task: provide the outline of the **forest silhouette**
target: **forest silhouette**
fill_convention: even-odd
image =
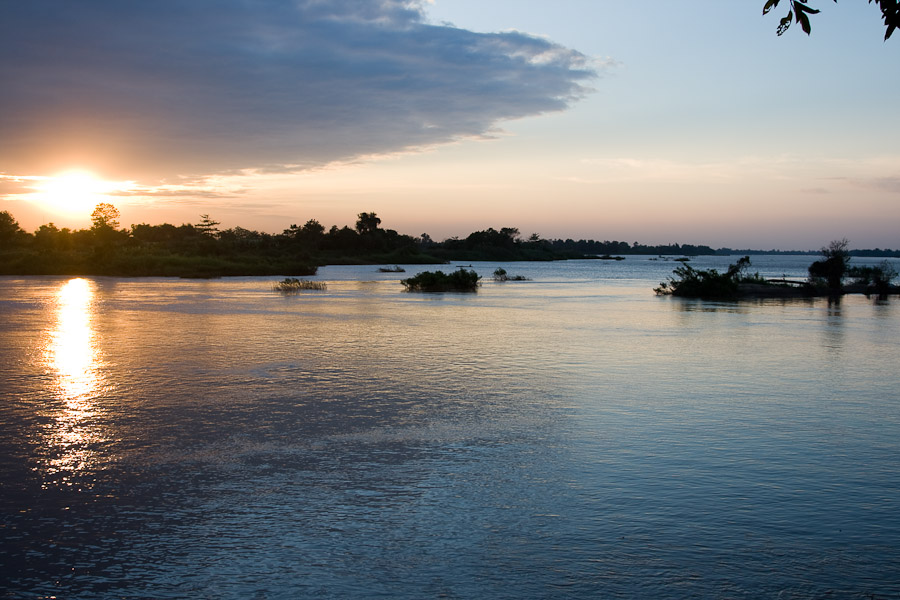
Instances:
[[[737,252],[727,248],[716,250],[708,246],[685,244],[645,245],[638,242],[544,239],[536,232],[524,238],[516,227],[490,228],[472,233],[464,238],[454,237],[438,242],[426,233],[414,237],[381,227],[381,219],[373,212],[360,212],[354,227],[333,225],[328,229],[314,218],[301,225],[293,224],[278,235],[237,227],[218,229],[220,223],[203,214],[196,224],[134,224],[127,228],[121,228],[119,211],[111,204],[101,203],[93,210],[91,227],[84,229],[59,228],[53,222],[42,225],[31,234],[23,230],[10,212],[0,210],[0,275],[87,275],[208,277],[247,275],[305,276],[314,274],[319,266],[330,264],[439,264],[454,261],[543,261],[590,258],[610,258],[623,254],[666,255],[710,255]],[[878,254],[889,256],[894,252],[877,250]]]
[[[354,227],[333,225],[328,229],[314,218],[301,225],[293,224],[278,235],[237,227],[218,229],[219,223],[204,214],[197,224],[133,224],[128,229],[120,227],[118,210],[113,205],[102,203],[93,211],[91,228],[75,230],[57,227],[53,222],[40,226],[33,234],[24,231],[9,211],[0,211],[0,275],[90,275],[212,277],[235,275],[312,275],[319,266],[329,264],[440,264],[455,260],[543,261],[588,258],[613,254],[715,254],[711,247],[686,245],[645,246],[635,242],[580,240],[545,240],[535,233],[523,239],[518,228],[504,227],[473,232],[464,238],[454,237],[438,242],[425,233],[414,237],[381,227],[381,219],[373,212],[360,212]]]

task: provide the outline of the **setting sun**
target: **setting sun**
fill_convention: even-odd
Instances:
[[[32,196],[35,201],[49,210],[71,214],[80,214],[89,213],[98,203],[109,201],[108,195],[130,188],[130,182],[116,182],[104,181],[90,172],[79,170],[73,170],[54,176],[41,179],[34,186],[35,191]]]

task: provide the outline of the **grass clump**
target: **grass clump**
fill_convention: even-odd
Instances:
[[[428,271],[420,273],[413,277],[401,280],[407,291],[436,292],[477,292],[480,276],[473,270],[460,269],[448,274],[441,271],[432,272]]]
[[[294,278],[287,278],[274,285],[273,290],[284,293],[296,293],[307,290],[316,290],[320,291],[326,289],[326,284],[322,282],[313,281]]]

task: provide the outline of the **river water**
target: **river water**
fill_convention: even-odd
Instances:
[[[67,598],[898,598],[900,586],[900,301],[847,296],[837,305],[823,299],[709,302],[657,297],[651,291],[678,263],[629,256],[624,262],[474,263],[485,281],[476,294],[405,293],[398,279],[432,267],[408,267],[405,274],[380,273],[372,266],[324,267],[316,276],[328,289],[285,296],[271,289],[277,278],[171,279],[4,277],[0,287],[0,598]],[[802,278],[813,256],[759,256],[752,267],[765,275]],[[489,276],[499,266],[530,281],[496,283]],[[724,268],[735,258],[699,257],[691,264]]]

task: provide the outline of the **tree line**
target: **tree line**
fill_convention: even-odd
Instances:
[[[314,218],[301,225],[293,224],[277,235],[238,227],[219,229],[220,223],[203,214],[197,223],[152,225],[143,223],[121,228],[119,211],[112,204],[100,203],[91,215],[91,227],[83,229],[58,228],[53,222],[41,226],[32,233],[24,231],[9,211],[0,211],[0,274],[160,276],[207,277],[230,275],[311,275],[323,264],[435,264],[455,260],[552,260],[582,256],[553,250],[550,243],[536,236],[522,241],[516,228],[489,229],[471,234],[465,239],[452,238],[443,242],[434,241],[427,233],[414,237],[381,226],[382,220],[373,212],[360,212],[354,227],[333,225],[328,229]]]
[[[90,228],[73,230],[50,223],[42,225],[32,233],[24,231],[9,211],[0,211],[0,274],[159,276],[205,277],[229,275],[312,275],[318,266],[328,264],[437,264],[452,261],[503,261],[576,259],[618,254],[673,255],[721,254],[709,246],[685,244],[644,245],[637,242],[544,239],[536,232],[524,238],[516,227],[491,228],[437,242],[426,233],[414,237],[381,227],[382,222],[375,212],[359,212],[355,226],[326,227],[314,218],[301,225],[293,224],[277,235],[238,227],[219,229],[220,223],[205,214],[194,224],[134,224],[127,228],[121,227],[119,211],[111,204],[101,203],[93,210]]]

